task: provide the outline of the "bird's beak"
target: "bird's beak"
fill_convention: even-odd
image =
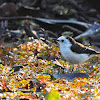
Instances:
[[[56,41],[59,42],[58,38]]]
[[[57,44],[59,44],[59,40],[58,39],[56,40]]]

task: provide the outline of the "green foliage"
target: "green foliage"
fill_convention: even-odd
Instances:
[[[52,91],[47,95],[46,100],[59,100],[59,96],[60,98],[59,93],[59,92],[54,90]]]

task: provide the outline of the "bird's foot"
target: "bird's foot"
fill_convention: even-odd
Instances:
[[[68,71],[68,73],[73,73],[74,69],[75,68],[69,68]]]

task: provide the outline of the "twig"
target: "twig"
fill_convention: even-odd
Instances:
[[[15,16],[17,17],[0,17],[0,21],[7,20],[34,20],[35,18],[34,17],[24,16],[17,16],[19,17]]]

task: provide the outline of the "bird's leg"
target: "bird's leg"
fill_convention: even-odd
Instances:
[[[78,64],[79,68],[81,68],[80,64]]]
[[[80,64],[78,64],[78,68],[76,68],[76,72],[77,71],[81,68]]]

